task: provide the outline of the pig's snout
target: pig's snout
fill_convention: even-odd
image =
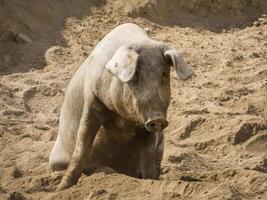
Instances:
[[[150,132],[159,132],[161,131],[168,126],[168,121],[166,119],[159,117],[158,118],[150,119],[145,123],[145,128]]]

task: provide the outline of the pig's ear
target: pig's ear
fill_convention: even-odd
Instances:
[[[190,78],[194,73],[187,64],[181,54],[180,55],[176,49],[171,47],[166,47],[165,45],[164,50],[164,56],[171,64],[174,68],[177,74],[181,79],[185,80]]]
[[[133,77],[134,76],[137,65],[139,55],[134,50],[129,47],[125,46],[123,46],[119,48],[114,55],[108,62],[105,67],[108,71],[117,77],[123,82],[127,82],[131,80]]]

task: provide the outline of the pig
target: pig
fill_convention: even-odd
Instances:
[[[90,152],[96,135],[101,126],[110,136],[119,140],[123,143],[137,137],[140,144],[136,150],[138,152],[139,165],[141,177],[145,179],[158,179],[160,174],[160,167],[164,146],[164,138],[163,129],[169,125],[166,119],[167,111],[170,100],[170,67],[173,67],[175,71],[182,80],[190,78],[193,74],[192,69],[188,66],[183,58],[176,49],[156,40],[151,39],[141,27],[132,23],[127,23],[118,26],[109,33],[98,43],[89,56],[78,69],[71,80],[67,88],[60,114],[58,135],[49,157],[49,164],[53,170],[67,170],[57,190],[62,190],[68,188],[77,183],[80,176],[86,166],[86,158]]]

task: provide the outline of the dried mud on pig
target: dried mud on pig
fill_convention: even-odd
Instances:
[[[30,1],[0,0],[0,183],[0,199],[193,199],[267,199],[267,193],[267,60],[267,2],[258,0],[211,1],[207,0],[144,1],[130,0],[127,5],[122,0],[108,1]],[[62,192],[54,191],[62,177],[62,172],[52,172],[48,164],[48,157],[57,135],[59,114],[66,87],[77,68],[103,36],[118,25],[126,22],[133,22],[144,28],[153,39],[166,42],[181,51],[197,75],[194,79],[184,82],[175,77],[175,73],[171,71],[171,99],[168,115],[169,126],[165,131],[165,149],[160,180],[147,180],[137,179],[113,172],[106,167],[89,176],[83,175],[75,186]]]

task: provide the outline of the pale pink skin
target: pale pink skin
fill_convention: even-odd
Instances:
[[[85,61],[79,68],[70,82],[66,92],[60,115],[60,119],[58,136],[50,155],[49,162],[53,170],[60,170],[68,168],[66,173],[58,189],[61,190],[67,188],[76,183],[81,174],[84,167],[86,155],[88,155],[95,137],[101,125],[116,138],[130,140],[137,132],[144,135],[140,143],[140,169],[142,178],[158,179],[160,174],[160,167],[164,146],[164,136],[162,131],[167,125],[166,117],[170,99],[170,65],[174,66],[175,70],[182,79],[188,79],[193,73],[187,66],[183,59],[174,49],[154,40],[150,39],[142,28],[134,24],[129,23],[118,26],[103,38]],[[114,71],[116,66],[111,66],[111,70],[106,66],[120,47],[126,48],[130,55],[137,55],[130,58],[136,60],[122,60],[123,65],[118,67],[120,71],[124,66],[132,62],[123,75],[118,74]],[[120,59],[120,53],[113,59]],[[155,122],[150,126],[146,125],[151,121]],[[125,53],[123,49],[122,54]]]

